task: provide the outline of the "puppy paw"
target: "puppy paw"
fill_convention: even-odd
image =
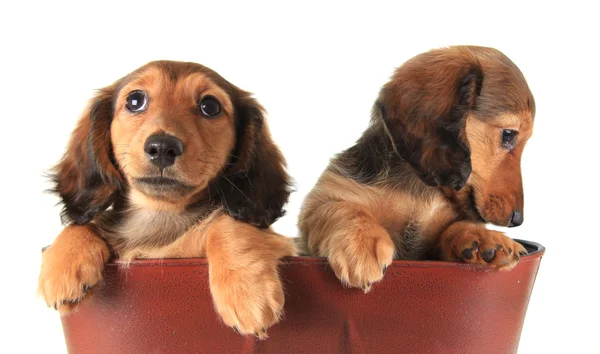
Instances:
[[[252,335],[262,340],[268,337],[267,332],[268,328],[279,322],[283,314],[284,300],[284,289],[278,273],[278,267],[282,258],[297,255],[297,249],[293,239],[284,237],[268,231],[257,229],[249,225],[235,222],[236,230],[246,236],[235,239],[227,236],[229,232],[223,231],[209,238],[208,249],[210,288],[217,313],[225,324],[241,335]]]
[[[338,278],[346,286],[360,288],[366,293],[370,291],[373,284],[382,280],[387,268],[391,265],[395,250],[393,242],[388,234],[385,230],[376,228],[371,228],[367,230],[351,232],[350,234],[341,235],[340,239],[331,243],[328,259],[330,265]]]
[[[65,314],[75,309],[79,302],[89,297],[93,288],[101,282],[104,265],[109,257],[109,251],[106,243],[86,226],[67,226],[52,245],[42,251],[42,263],[38,285],[38,292],[46,302],[48,306],[58,310],[61,314]]]
[[[508,237],[501,232],[487,229],[483,227],[475,226],[464,230],[454,238],[451,241],[445,253],[444,260],[456,261],[457,260],[472,263],[485,265],[500,270],[507,270],[512,268],[518,263],[520,256],[527,253],[526,249],[522,245]]]
[[[211,276],[211,289],[216,309],[225,324],[240,334],[245,335],[253,335],[260,339],[267,339],[267,329],[279,321],[283,312],[284,300],[284,294],[283,287],[278,275],[276,263],[268,264],[268,262],[258,262],[254,264],[249,264],[245,269],[241,268],[229,270],[222,269]]]

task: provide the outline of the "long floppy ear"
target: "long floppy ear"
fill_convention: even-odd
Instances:
[[[79,121],[73,133],[66,152],[62,159],[54,168],[51,177],[54,183],[52,191],[60,195],[63,206],[61,217],[63,223],[85,224],[92,221],[94,217],[101,213],[113,204],[123,187],[123,179],[116,167],[112,153],[112,147],[110,135],[110,129],[113,113],[112,98],[113,86],[101,90],[88,106]]]
[[[466,184],[471,172],[470,148],[465,134],[466,117],[476,106],[483,82],[483,69],[477,60],[465,54],[452,51],[432,51],[415,57],[397,69],[391,81],[383,87],[374,109],[373,118],[375,124],[382,124],[386,134],[390,137],[398,154],[413,167],[423,182],[431,186],[440,186],[449,187],[459,190]]]
[[[222,199],[225,210],[234,218],[262,228],[268,227],[280,217],[285,214],[284,206],[287,202],[291,189],[291,182],[285,168],[286,166],[284,158],[272,139],[264,118],[264,110],[249,94],[240,90],[234,101],[236,120],[236,146],[232,155],[231,166],[225,172],[225,177],[219,181],[217,191]]]

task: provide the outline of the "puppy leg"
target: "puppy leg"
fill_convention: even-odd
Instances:
[[[52,245],[43,251],[41,271],[39,277],[38,292],[44,299],[49,307],[55,307],[61,314],[65,314],[74,309],[79,302],[90,295],[90,290],[102,280],[103,268],[109,257],[109,250],[103,239],[89,226],[73,225],[66,227],[55,240]]]
[[[360,288],[366,293],[370,291],[372,284],[381,280],[387,268],[392,262],[395,251],[395,246],[389,234],[364,207],[347,202],[331,202],[318,207],[304,222],[310,224],[305,230],[311,230],[307,233],[308,241],[308,246],[312,253],[327,257],[329,262],[337,277],[346,285]]]
[[[228,216],[221,216],[209,230],[206,241],[206,253],[209,265],[210,287],[216,309],[224,323],[243,335],[252,334],[261,339],[267,338],[267,329],[280,320],[283,311],[284,299],[283,287],[278,274],[278,266],[282,257],[297,255],[293,240],[233,219]]]
[[[486,265],[496,269],[503,270],[510,269],[516,265],[521,255],[526,253],[525,247],[503,234],[502,232],[486,229],[484,225],[471,223],[472,222],[462,221],[453,224],[442,233],[439,243],[439,248],[442,260],[453,261],[461,261]]]

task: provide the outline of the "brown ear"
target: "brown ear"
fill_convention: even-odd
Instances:
[[[248,93],[240,91],[234,101],[236,120],[236,146],[232,154],[231,166],[224,172],[225,176],[218,181],[216,194],[220,195],[224,209],[234,218],[251,224],[261,228],[266,228],[286,213],[283,208],[287,202],[291,189],[291,181],[285,169],[285,161],[278,147],[274,144],[264,118],[264,109]]]
[[[383,87],[374,110],[374,121],[383,120],[384,128],[392,141],[398,154],[413,167],[423,182],[431,186],[444,186],[459,190],[464,186],[471,172],[470,148],[465,135],[466,116],[476,106],[483,82],[483,69],[476,59],[465,53],[447,50],[436,50],[414,57],[398,69],[390,82]]]
[[[112,97],[113,88],[109,87],[101,90],[86,109],[73,133],[66,152],[62,159],[54,169],[51,176],[54,183],[53,192],[59,194],[63,208],[61,215],[63,223],[85,224],[93,220],[93,218],[111,206],[123,188],[123,179],[116,167],[112,153],[112,146],[110,136],[110,128],[113,114]]]

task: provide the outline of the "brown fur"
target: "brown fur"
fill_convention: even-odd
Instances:
[[[42,266],[39,278],[39,292],[48,305],[60,310],[65,313],[74,309],[80,300],[87,296],[91,296],[91,288],[101,281],[104,265],[109,259],[109,248],[92,226],[69,225],[65,228],[54,241],[52,245],[45,250],[42,255]]]
[[[373,110],[371,124],[355,145],[335,157],[305,200],[299,219],[301,242],[310,254],[327,257],[338,278],[349,285],[369,291],[373,283],[380,280],[393,258],[458,260],[484,264],[501,269],[509,269],[515,265],[524,248],[504,234],[486,229],[483,225],[488,222],[507,227],[515,211],[523,211],[523,198],[520,165],[522,151],[532,132],[535,109],[533,97],[519,69],[499,51],[489,48],[463,46],[435,50],[416,56],[397,69],[392,78],[383,88]],[[509,149],[502,143],[503,128],[518,131],[516,145]]]
[[[290,191],[284,160],[271,138],[260,105],[247,93],[237,88],[209,69],[197,64],[161,61],[149,63],[99,92],[81,118],[64,157],[54,171],[55,191],[62,197],[64,222],[70,223],[45,253],[40,276],[40,292],[49,304],[64,314],[75,308],[78,302],[90,296],[92,287],[101,282],[102,269],[108,258],[108,246],[120,259],[153,258],[207,257],[209,262],[211,289],[217,309],[225,323],[243,334],[252,334],[266,339],[266,329],[278,321],[283,309],[283,290],[277,271],[280,258],[296,254],[292,241],[273,232],[268,227],[281,215]],[[151,163],[144,147],[148,137],[165,134],[179,138],[184,150],[171,166],[161,169]],[[134,114],[124,107],[129,93],[141,89],[148,97],[147,109]],[[221,114],[215,118],[203,117],[196,103],[206,96],[215,97],[221,106]],[[145,182],[148,178],[177,181],[168,185]]]

